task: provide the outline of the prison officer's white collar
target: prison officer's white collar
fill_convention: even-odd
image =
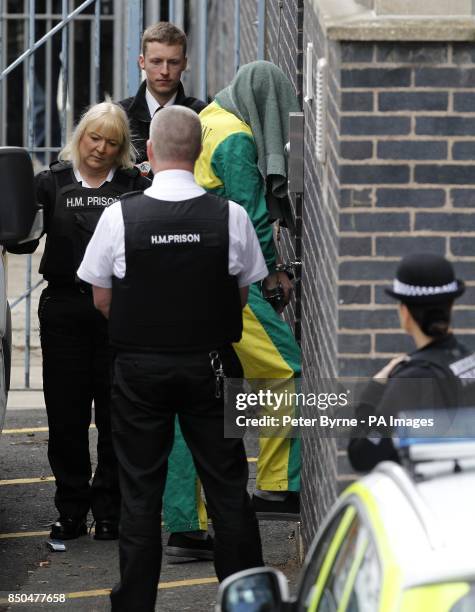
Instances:
[[[158,109],[162,107],[159,103],[151,93],[147,87],[146,89],[145,96],[149,111],[151,117],[153,117],[155,113]],[[177,92],[162,106],[166,107],[170,106],[174,104],[177,96]]]
[[[200,196],[206,193],[204,189],[197,184],[194,178],[193,173],[185,170],[178,170],[167,170],[156,173],[154,176],[152,185],[144,191],[144,194],[150,197],[167,201],[182,201]]]
[[[75,177],[78,182],[82,183],[82,187],[87,188],[93,188],[92,186],[87,183],[87,182],[82,176],[77,168],[73,168],[74,173]],[[116,169],[114,166],[109,172],[107,176],[103,182],[99,186],[99,187],[103,185],[104,183],[113,181],[112,180]]]

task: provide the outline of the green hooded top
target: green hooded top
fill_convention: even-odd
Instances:
[[[284,148],[288,138],[288,113],[298,110],[298,102],[291,83],[280,69],[270,62],[260,61],[242,66],[229,86],[216,95],[216,100],[200,113],[203,129],[203,151],[195,167],[196,181],[207,190],[237,202],[245,207],[254,225],[270,272],[275,269],[275,248],[273,242],[271,219],[266,201],[266,186],[277,201],[286,199],[287,190],[286,162]]]

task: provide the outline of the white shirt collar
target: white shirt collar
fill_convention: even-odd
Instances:
[[[152,94],[150,92],[148,88],[146,88],[145,96],[149,111],[151,117],[153,117],[158,108],[162,107]],[[177,96],[177,91],[163,106],[163,107],[167,107],[174,104]]]
[[[93,188],[87,182],[81,175],[79,170],[77,168],[73,168],[73,170],[75,177],[77,181],[82,183],[82,187],[87,188]],[[103,185],[104,183],[112,181],[116,169],[114,166],[109,172],[105,180],[104,180],[99,187]]]
[[[196,183],[193,173],[185,170],[165,170],[154,175],[152,186],[144,191],[144,194],[150,197],[167,201],[182,201],[200,196],[206,194],[205,190]]]

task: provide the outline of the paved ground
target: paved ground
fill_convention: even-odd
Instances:
[[[41,366],[36,311],[40,288],[33,295],[32,320],[30,390],[24,390],[24,304],[13,309],[14,343],[12,383],[4,432],[0,437],[0,611],[8,610],[23,611],[58,609],[90,612],[109,609],[108,592],[118,578],[117,542],[95,542],[90,535],[68,543],[66,552],[54,553],[47,550],[46,543],[50,523],[57,517],[53,502],[54,486],[47,459],[47,444],[48,434],[41,385]],[[217,587],[213,566],[208,562],[165,563],[163,569],[157,608],[162,612],[209,611],[213,609]],[[291,589],[295,589],[299,569],[296,524],[267,522],[261,524],[266,563],[283,570],[289,579]],[[24,291],[24,279],[25,257],[9,256],[9,299],[17,297]],[[31,594],[54,594],[66,596],[63,604],[31,602]],[[254,453],[250,448],[250,489],[254,487],[255,472]],[[96,432],[91,429],[91,451],[94,459]],[[8,605],[8,594],[26,601]],[[32,267],[35,272],[38,268],[40,254],[35,254]]]
[[[97,542],[88,536],[66,543],[67,552],[51,553],[46,547],[49,525],[57,517],[53,502],[54,486],[46,455],[48,433],[43,409],[8,409],[4,433],[0,438],[1,473],[0,478],[0,611],[9,610],[22,611],[63,609],[87,612],[109,609],[108,591],[118,579],[117,542]],[[191,611],[202,612],[213,610],[216,592],[214,569],[210,562],[169,563],[164,561],[157,611],[166,612]],[[266,563],[283,570],[289,579],[291,588],[295,588],[299,568],[295,524],[279,522],[264,522],[261,526]],[[30,594],[64,594],[66,599],[65,603],[51,604],[28,603],[7,605],[9,593],[26,597]],[[250,460],[251,488],[254,484],[255,464]],[[96,431],[91,428],[91,449],[95,447]]]

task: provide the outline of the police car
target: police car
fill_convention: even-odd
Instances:
[[[42,211],[37,209],[34,188],[33,169],[30,157],[25,149],[14,147],[0,147],[0,301],[0,433],[3,427],[10,379],[11,355],[11,320],[10,311],[7,300],[7,258],[5,245],[38,238],[41,234],[43,223]]]
[[[247,570],[229,577],[220,586],[216,611],[221,612],[357,612],[473,612],[475,606],[475,442],[459,440],[434,444],[419,440],[405,447],[409,462],[406,467],[390,462],[381,463],[370,473],[346,489],[332,509],[320,529],[307,556],[296,598],[290,600],[285,577],[279,572],[269,568]]]

